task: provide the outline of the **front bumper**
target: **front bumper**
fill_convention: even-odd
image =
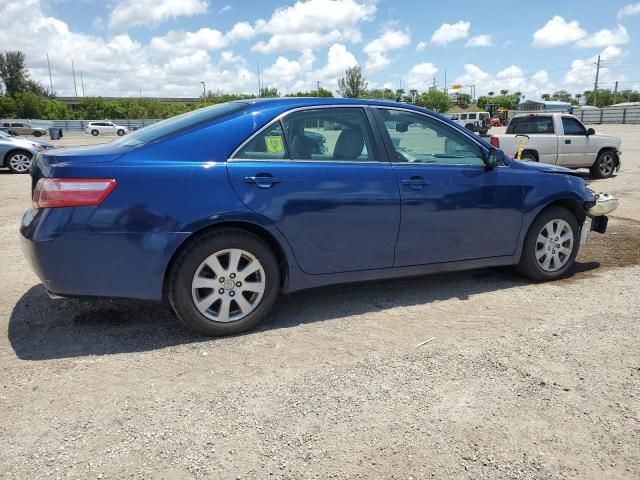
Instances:
[[[605,193],[599,193],[595,195],[595,204],[589,208],[588,208],[586,212],[588,216],[592,217],[596,217],[603,216],[617,209],[619,205],[618,200],[612,195]]]

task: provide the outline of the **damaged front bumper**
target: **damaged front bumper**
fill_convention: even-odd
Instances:
[[[595,200],[586,205],[585,206],[587,216],[582,226],[580,238],[580,245],[585,244],[589,231],[594,231],[600,233],[605,233],[608,225],[608,219],[607,214],[617,209],[619,204],[618,199],[611,195],[606,193],[595,194]]]

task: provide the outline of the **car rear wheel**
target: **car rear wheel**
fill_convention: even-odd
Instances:
[[[93,136],[97,136],[99,135],[99,131],[97,129],[93,129],[92,131],[91,129],[91,133]]]
[[[528,152],[524,152],[521,157],[521,161],[530,162],[536,162],[538,161],[534,155],[532,153]]]
[[[516,269],[523,275],[535,281],[548,281],[562,278],[574,265],[579,246],[580,228],[574,215],[568,210],[562,207],[552,207],[543,211],[532,224],[526,237],[520,262]]]
[[[43,135],[42,132],[38,131],[36,131],[32,134],[36,137],[39,137]]]
[[[276,257],[268,246],[258,237],[248,232],[234,229],[220,229],[206,234],[187,246],[179,255],[170,274],[168,290],[169,301],[180,320],[188,327],[205,335],[220,336],[239,333],[255,326],[267,315],[277,297],[280,283],[280,274]]]
[[[611,151],[604,151],[599,154],[596,160],[590,169],[590,173],[593,178],[600,179],[608,178],[612,176],[615,170],[618,161],[617,157],[615,153]]]
[[[31,161],[32,157],[30,153],[21,151],[15,152],[10,155],[7,162],[7,166],[12,173],[19,174],[24,174],[28,173],[31,165]]]

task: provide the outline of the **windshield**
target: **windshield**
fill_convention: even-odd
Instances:
[[[152,142],[167,135],[190,128],[199,124],[218,119],[227,115],[233,113],[243,110],[248,104],[239,102],[229,102],[214,106],[200,109],[170,118],[151,125],[131,133],[112,143],[124,146],[137,146]]]

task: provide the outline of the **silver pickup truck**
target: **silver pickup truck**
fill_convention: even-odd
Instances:
[[[527,161],[533,161],[573,168],[589,168],[592,178],[608,178],[620,169],[621,139],[612,136],[596,135],[594,129],[585,127],[575,116],[562,113],[517,114],[509,124],[505,134],[491,136],[490,143],[494,146],[501,149],[510,156],[514,156],[518,150],[518,140],[525,143],[521,159]]]

